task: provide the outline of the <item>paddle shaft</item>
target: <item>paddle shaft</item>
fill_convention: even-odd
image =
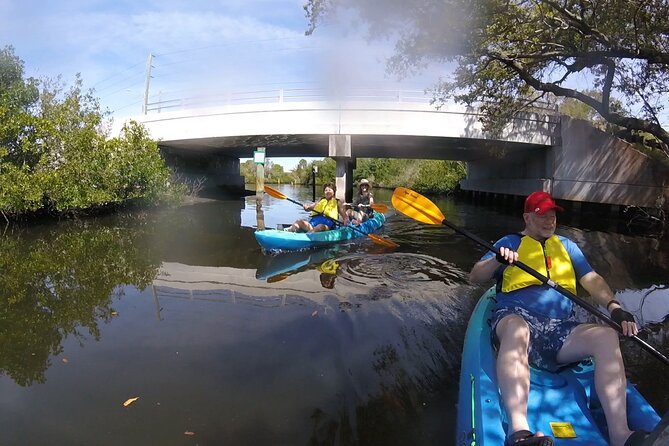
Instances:
[[[591,313],[618,331],[622,333],[622,327],[592,304],[579,297],[530,267],[519,261],[514,261],[513,265],[536,278],[538,280],[559,292]],[[482,239],[476,235],[451,223],[443,219],[442,224],[474,241],[496,254],[500,254],[500,250],[492,244]],[[669,365],[669,359],[655,348],[636,335],[630,337],[638,343],[641,347],[661,361],[666,365]]]

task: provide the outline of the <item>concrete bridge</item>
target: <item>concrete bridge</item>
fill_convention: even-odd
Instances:
[[[250,157],[258,147],[264,147],[268,157],[330,157],[336,160],[338,197],[351,200],[352,174],[357,158],[398,158],[466,160],[468,168],[467,178],[461,182],[462,190],[522,196],[539,189],[551,192],[557,199],[646,207],[669,206],[669,171],[632,148],[629,144],[598,131],[585,122],[558,116],[554,110],[539,110],[519,116],[508,124],[499,135],[491,135],[482,130],[476,110],[450,105],[436,109],[422,91],[392,90],[349,90],[341,94],[318,89],[295,88],[233,93],[221,96],[170,100],[147,104],[147,113],[135,119],[147,127],[167,157],[177,163],[183,172],[206,172],[211,184],[243,189],[244,185],[239,172],[239,158]]]

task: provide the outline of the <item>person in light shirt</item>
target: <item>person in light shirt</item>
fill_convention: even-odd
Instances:
[[[370,181],[366,179],[361,179],[359,185],[359,191],[357,196],[353,200],[351,208],[346,211],[353,224],[359,224],[370,218],[373,214],[372,206],[374,203],[374,198],[371,189],[372,187]]]

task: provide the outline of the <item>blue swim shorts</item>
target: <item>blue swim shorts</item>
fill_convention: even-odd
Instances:
[[[326,225],[329,229],[333,229],[335,225],[334,220],[330,218],[323,215],[316,215],[310,218],[310,224],[314,227],[320,224],[322,224]]]
[[[528,354],[528,362],[534,367],[554,372],[570,364],[559,364],[556,358],[566,339],[573,329],[581,323],[573,319],[573,316],[567,319],[553,319],[536,315],[521,307],[498,308],[493,314],[491,321],[492,339],[494,345],[499,347],[499,341],[496,334],[496,326],[503,317],[513,314],[520,316],[526,321],[530,330],[530,340]]]

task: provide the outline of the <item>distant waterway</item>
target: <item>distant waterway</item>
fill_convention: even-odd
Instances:
[[[441,445],[453,443],[461,350],[469,314],[485,287],[469,285],[466,274],[483,252],[482,247],[444,227],[425,225],[390,211],[381,233],[401,246],[391,251],[365,238],[326,249],[272,256],[262,253],[253,236],[257,226],[276,227],[306,215],[298,205],[266,196],[259,208],[253,195],[245,198],[205,200],[176,208],[126,212],[98,218],[8,227],[0,239],[0,445],[330,445]],[[647,340],[666,354],[669,350],[669,241],[589,224],[586,217],[573,227],[559,224],[558,232],[577,240],[595,268],[610,282],[620,300],[647,328]],[[433,199],[450,221],[490,241],[523,228],[520,211],[458,200],[437,198]],[[628,376],[661,414],[669,411],[669,387],[656,385],[666,381],[669,369],[627,340],[623,344]],[[300,201],[311,200],[311,188],[278,186],[285,195]],[[376,190],[376,200],[390,204],[390,191]]]

